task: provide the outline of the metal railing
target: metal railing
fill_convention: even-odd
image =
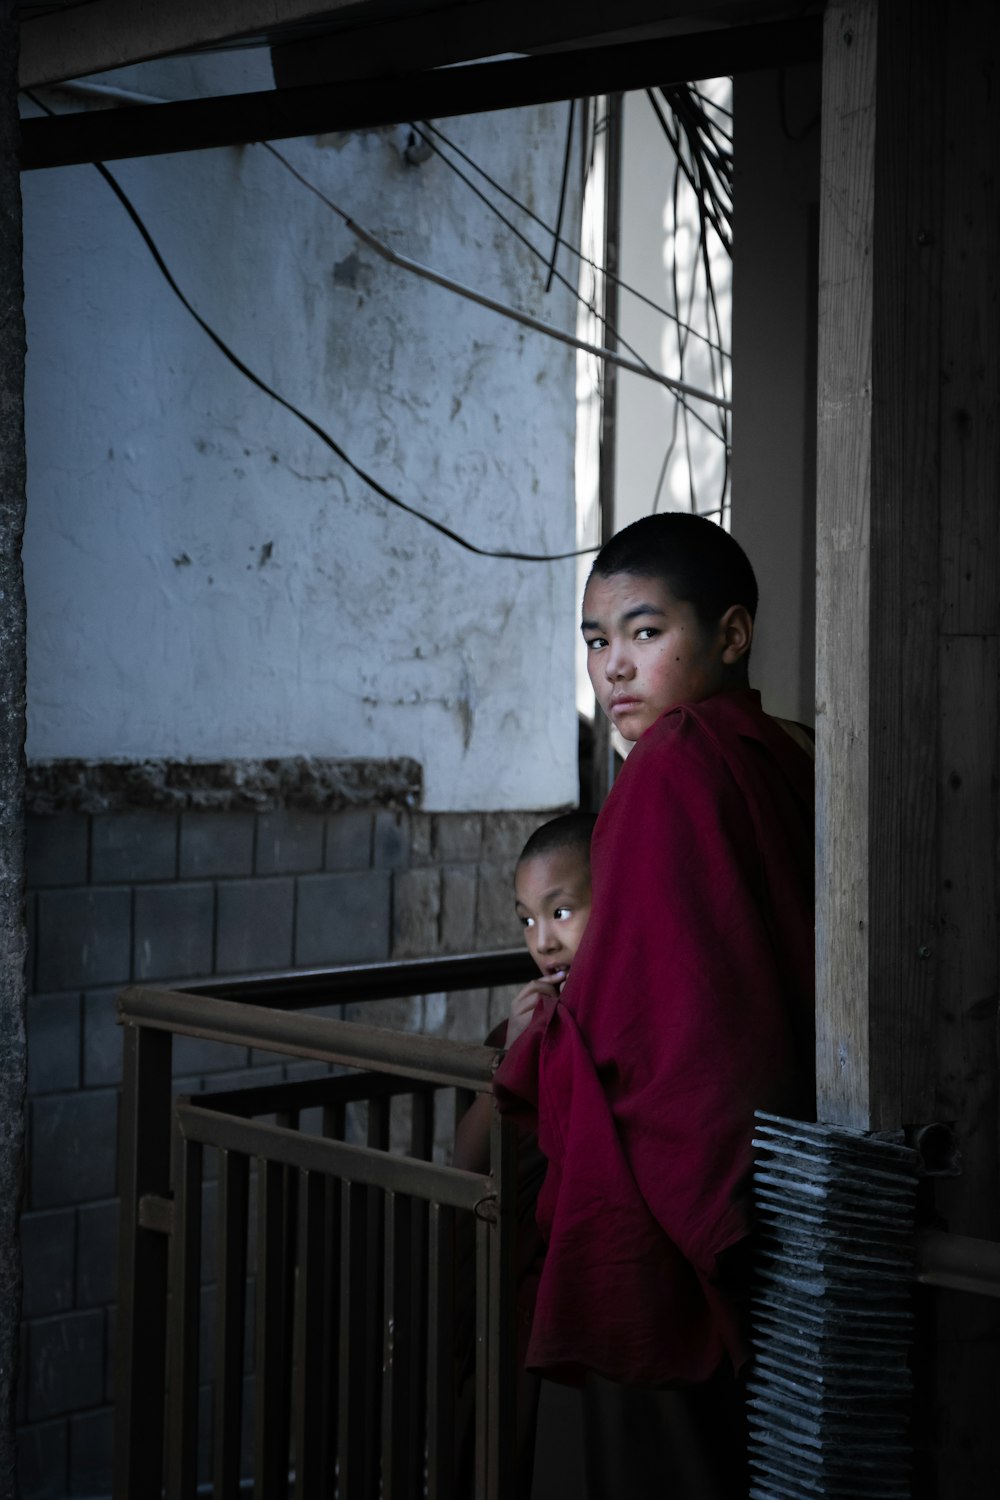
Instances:
[[[447,1499],[468,1485],[485,1500],[512,1495],[515,1433],[514,1271],[516,1145],[510,1127],[494,1117],[488,1173],[463,1172],[434,1160],[435,1118],[444,1091],[454,1091],[458,1108],[489,1087],[499,1053],[487,1048],[304,1013],[308,1007],[515,983],[533,972],[527,953],[521,951],[209,982],[182,992],[146,987],[126,990],[118,1001],[125,1039],[120,1166],[121,1213],[115,1419],[114,1500],[186,1500],[198,1492],[199,1449],[211,1428],[211,1494],[224,1500],[246,1491],[246,1447],[251,1448],[253,1496],[367,1500]],[[171,1056],[174,1035],[196,1036],[349,1067],[351,1073],[172,1098]],[[466,1480],[456,1467],[462,1304],[470,1331],[469,1378],[474,1398],[474,1460]],[[208,1350],[200,1348],[204,1239],[215,1230],[212,1414],[202,1407]],[[252,1317],[254,1379],[252,1444],[247,1444],[246,1328]],[[390,1116],[396,1099],[408,1101],[407,1142],[390,1151]],[[216,1165],[214,1223],[202,1222],[207,1151]],[[469,1242],[468,1274],[457,1265],[456,1246]]]

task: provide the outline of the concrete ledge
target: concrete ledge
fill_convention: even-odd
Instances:
[[[135,762],[96,762],[72,759],[33,763],[27,770],[27,811],[35,815],[52,816],[63,813],[115,813],[137,809],[237,811],[265,812],[288,808],[333,812],[350,806],[407,810],[418,806],[423,795],[422,766],[409,758],[353,760],[294,757],[263,760],[229,760],[203,763],[150,760]]]

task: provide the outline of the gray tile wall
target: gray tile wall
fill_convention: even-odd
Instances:
[[[33,818],[28,826],[29,1042],[28,1155],[22,1233],[24,1252],[23,1352],[18,1408],[22,1500],[110,1494],[112,1369],[117,1237],[116,1142],[122,1039],[116,1023],[116,995],[122,984],[271,969],[349,963],[516,945],[520,939],[510,895],[514,859],[541,815],[533,813],[430,815],[356,809],[330,815],[314,812],[137,813]],[[428,997],[365,1008],[366,1020],[480,1040],[506,1009],[507,992]],[[275,1081],[303,1067],[260,1052],[186,1038],[175,1043],[175,1071],[187,1091],[204,1088],[208,1079]]]

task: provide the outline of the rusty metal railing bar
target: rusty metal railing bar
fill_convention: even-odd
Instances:
[[[126,1027],[138,1024],[144,1028],[183,1033],[203,1039],[257,1046],[287,1055],[377,1069],[402,1076],[481,1091],[488,1087],[500,1053],[483,1046],[310,1015],[290,1014],[270,1008],[158,988],[137,986],[125,989],[119,997],[119,1018]]]
[[[342,1247],[342,1200],[347,1186],[338,1180],[326,1179],[325,1251],[323,1269],[323,1313],[321,1331],[323,1351],[323,1380],[321,1390],[321,1408],[323,1423],[321,1458],[321,1477],[317,1492],[324,1496],[335,1494],[336,1486],[338,1424],[336,1418],[340,1401],[339,1373],[340,1305],[340,1274]],[[330,1118],[328,1112],[324,1110],[324,1130],[328,1129]]]
[[[286,1314],[286,1285],[294,1275],[294,1267],[287,1262],[286,1177],[280,1160],[270,1156],[257,1162],[257,1262],[255,1288],[256,1297],[255,1402],[258,1418],[254,1425],[254,1500],[268,1500],[287,1492],[290,1408],[291,1340]],[[229,1149],[246,1150],[237,1144]]]
[[[427,1493],[437,1500],[452,1500],[454,1485],[455,1399],[455,1365],[452,1343],[455,1314],[455,1210],[433,1203],[429,1208],[430,1226],[429,1249],[427,1391]]]
[[[327,1366],[326,1270],[328,1194],[332,1185],[326,1177],[308,1172],[300,1183],[299,1257],[296,1284],[295,1329],[296,1354],[293,1371],[295,1387],[293,1406],[295,1426],[295,1500],[333,1492],[332,1485],[327,1490],[324,1469],[324,1442],[329,1408],[324,1389]]]
[[[416,1467],[418,1412],[409,1402],[410,1366],[415,1355],[414,1322],[409,1271],[414,1242],[413,1199],[390,1192],[385,1198],[385,1233],[381,1391],[381,1481],[383,1492],[395,1500],[414,1500],[418,1477],[422,1488],[422,1476]]]
[[[170,1320],[170,1373],[169,1434],[166,1500],[189,1500],[197,1485],[197,1438],[203,1152],[200,1142],[182,1139],[178,1142],[175,1211],[176,1215],[171,1278],[172,1316]]]
[[[318,969],[277,971],[243,976],[208,977],[185,983],[185,993],[218,998],[231,998],[281,1009],[302,1009],[316,1006],[408,997],[421,994],[475,989],[524,982],[538,972],[526,949],[522,947],[486,952]]]
[[[249,1165],[247,1157],[221,1150],[218,1165],[218,1226],[217,1233],[214,1419],[213,1424],[213,1466],[217,1500],[237,1500],[240,1493],[242,1391],[245,1344],[245,1313],[249,1187]]]
[[[364,1397],[365,1342],[366,1338],[366,1287],[373,1270],[365,1251],[367,1189],[361,1182],[344,1182],[342,1188],[342,1242],[340,1273],[340,1345],[338,1429],[339,1490],[342,1495],[365,1495],[365,1450],[372,1437],[366,1426],[367,1410]]]
[[[516,1127],[494,1110],[491,1132],[491,1160],[500,1210],[496,1230],[489,1242],[489,1296],[477,1296],[477,1321],[485,1325],[485,1334],[492,1352],[492,1368],[480,1389],[486,1392],[484,1404],[488,1410],[487,1496],[493,1500],[515,1494],[517,1453],[515,1264],[517,1224],[515,1204],[508,1189],[516,1182],[518,1145]]]
[[[206,1109],[185,1095],[175,1105],[179,1127],[186,1140],[258,1157],[280,1165],[315,1172],[391,1192],[410,1194],[423,1200],[479,1213],[480,1217],[488,1218],[497,1191],[493,1178],[437,1164],[394,1155],[385,1150],[307,1135],[285,1127],[223,1114],[216,1109]]]
[[[384,1275],[387,1229],[384,1210],[387,1201],[398,1189],[389,1189],[384,1196],[370,1183],[366,1191],[367,1205],[366,1251],[371,1269],[366,1288],[366,1332],[364,1357],[365,1421],[369,1437],[365,1452],[365,1487],[363,1494],[377,1500],[380,1487],[381,1430],[379,1417],[382,1388],[384,1323]],[[369,1105],[367,1113],[367,1146],[370,1151],[383,1154],[388,1152],[390,1135],[389,1100],[375,1097]]]

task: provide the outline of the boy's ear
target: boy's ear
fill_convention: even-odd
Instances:
[[[719,629],[723,644],[722,661],[725,666],[733,666],[744,660],[750,650],[753,633],[753,620],[745,606],[737,604],[730,607],[720,619]]]

